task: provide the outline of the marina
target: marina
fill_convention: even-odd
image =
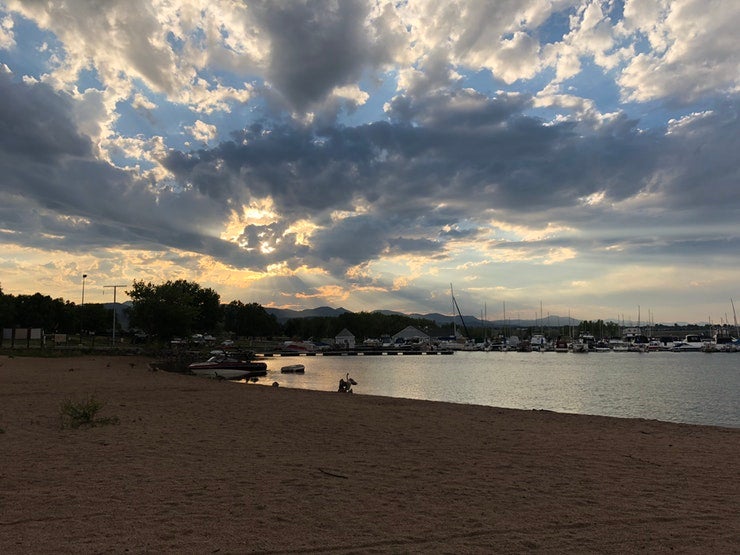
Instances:
[[[354,356],[415,356],[451,355],[455,352],[451,350],[413,350],[392,349],[388,350],[339,350],[317,351],[300,352],[282,351],[269,351],[255,352],[254,355],[256,359],[273,358],[298,357],[304,356],[309,357],[331,357]]]

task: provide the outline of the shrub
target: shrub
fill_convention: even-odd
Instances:
[[[104,405],[93,396],[91,396],[82,401],[76,402],[70,399],[65,400],[61,406],[61,422],[62,428],[78,428],[82,426],[90,426],[116,424],[120,421],[117,417],[101,418],[96,418],[97,414]]]

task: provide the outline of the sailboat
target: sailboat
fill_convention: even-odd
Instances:
[[[462,315],[454,295],[453,287],[451,282],[450,287],[452,306],[452,327],[453,335],[449,347],[453,349],[462,350],[471,350],[471,345],[470,334]],[[456,326],[456,319],[458,316],[465,331],[462,344],[458,340],[458,334]]]

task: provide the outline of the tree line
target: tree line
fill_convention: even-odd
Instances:
[[[128,311],[129,329],[152,339],[168,341],[176,337],[186,338],[196,333],[242,337],[334,338],[342,329],[347,328],[359,338],[378,337],[399,331],[407,326],[412,325],[427,333],[434,335],[445,329],[432,321],[402,316],[367,312],[347,313],[335,318],[297,318],[281,323],[260,304],[235,300],[227,304],[222,304],[218,293],[195,282],[181,279],[157,284],[136,280],[126,293],[132,301]],[[70,301],[36,293],[32,295],[19,295],[5,294],[0,286],[0,328],[42,328],[46,333],[87,334],[105,335],[112,332],[112,310],[103,304],[87,303],[80,305]]]
[[[258,303],[247,303],[237,300],[222,305],[218,293],[212,289],[201,287],[198,283],[181,279],[157,284],[136,280],[126,292],[133,303],[128,311],[129,329],[138,331],[153,339],[169,340],[175,337],[185,338],[195,333],[207,333],[219,336],[313,338],[317,340],[334,337],[345,328],[354,334],[358,341],[396,333],[410,325],[433,337],[452,336],[452,324],[439,324],[432,320],[396,314],[385,314],[378,312],[347,312],[335,317],[294,318],[282,323]],[[103,304],[89,303],[78,305],[73,302],[36,293],[32,295],[17,295],[5,294],[0,286],[0,328],[41,328],[47,333],[85,334],[110,335],[112,328],[112,310]],[[469,328],[470,336],[478,342],[501,335],[519,335],[522,340],[542,331],[550,338],[588,333],[598,338],[619,337],[621,330],[616,322],[580,321],[579,326],[538,329],[530,327],[513,329],[474,327]]]
[[[106,309],[103,304],[90,303],[82,306],[60,298],[54,298],[37,292],[32,295],[19,295],[5,294],[0,286],[0,328],[41,328],[48,333],[79,333],[84,329],[86,333],[99,334],[109,333],[112,328],[112,309]]]

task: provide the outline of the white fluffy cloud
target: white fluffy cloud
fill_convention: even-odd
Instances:
[[[707,93],[736,93],[740,84],[740,59],[737,55],[740,41],[737,30],[740,25],[740,3],[734,0],[676,0],[669,3],[642,1],[625,2],[625,30],[646,38],[651,46],[649,51],[638,53],[624,69],[618,81],[628,99],[639,102],[664,98],[673,98],[688,102],[693,101]]]
[[[14,23],[12,17],[7,16],[0,19],[0,49],[9,49],[15,45],[13,30]]]

